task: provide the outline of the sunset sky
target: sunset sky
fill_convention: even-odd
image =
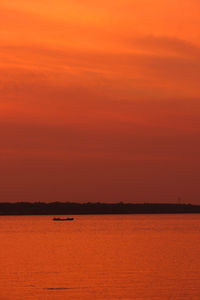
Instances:
[[[160,202],[176,202],[178,197],[182,197],[182,202],[200,203],[200,27],[200,0],[194,0],[100,0],[56,0],[0,0],[0,7],[0,191],[0,201],[45,201]]]

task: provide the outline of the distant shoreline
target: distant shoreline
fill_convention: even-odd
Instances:
[[[200,213],[200,205],[188,204],[166,203],[122,203],[124,202],[116,203],[102,203],[98,202],[96,203],[90,202],[86,203],[68,202],[53,202],[49,203],[39,202],[17,202],[13,203],[3,202],[0,205],[0,216],[19,215],[92,215],[125,214],[196,214]]]
[[[109,215],[187,215],[191,214],[192,215],[196,215],[200,214],[200,212],[186,212],[168,213],[169,212],[165,213],[160,212],[162,213],[72,213],[66,213],[58,214],[60,213],[52,214],[19,214],[0,214],[0,217],[9,216],[56,216],[61,216],[65,215],[70,216],[79,216],[100,215],[104,216]]]

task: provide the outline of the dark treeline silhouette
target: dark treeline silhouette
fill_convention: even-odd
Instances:
[[[5,202],[0,204],[0,215],[56,215],[89,214],[153,214],[186,213],[200,213],[200,205],[185,204],[153,203],[140,203],[142,204],[126,203],[121,202],[119,203],[94,203],[90,202],[86,203],[64,202],[57,202],[49,203],[37,202],[33,203],[25,202],[21,202],[11,203]]]

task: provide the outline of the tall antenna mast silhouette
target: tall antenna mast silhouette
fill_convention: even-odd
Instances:
[[[178,200],[178,204],[181,204],[182,199],[181,198],[179,195],[177,199]]]

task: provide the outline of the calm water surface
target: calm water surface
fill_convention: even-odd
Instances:
[[[118,299],[163,300],[200,300],[200,215],[101,215],[99,216],[75,216],[74,222],[58,222],[52,221],[52,216],[18,216],[0,217],[0,300],[33,300],[85,299],[89,300],[100,299],[114,300]]]

